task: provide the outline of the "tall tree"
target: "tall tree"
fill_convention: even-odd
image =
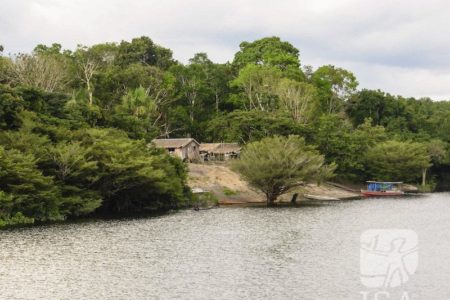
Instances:
[[[324,112],[329,114],[334,113],[338,113],[343,107],[343,103],[349,99],[354,92],[355,94],[358,83],[354,74],[347,70],[330,65],[326,65],[319,68],[312,74],[311,81],[318,89],[320,98],[322,102],[322,109]]]
[[[198,69],[204,74],[204,79],[208,87],[209,91],[214,97],[214,105],[216,113],[219,113],[220,104],[223,102],[227,92],[229,92],[228,82],[232,79],[232,72],[230,64],[216,64],[211,61],[208,57],[206,53],[197,53],[189,61],[190,65],[195,65],[199,67]]]
[[[282,79],[278,85],[276,91],[280,103],[280,107],[291,114],[293,120],[305,124],[309,121],[317,105],[317,90],[313,85],[303,82],[299,82],[289,79]]]
[[[175,63],[172,57],[172,51],[169,49],[160,46],[156,44],[149,38],[145,36],[141,37],[132,39],[131,42],[123,41],[119,44],[118,48],[118,52],[116,60],[116,63],[122,66],[129,65],[135,63],[139,63],[147,65],[153,65],[165,70]]]
[[[268,111],[277,108],[278,103],[277,102],[276,90],[281,78],[281,71],[274,67],[257,65],[253,64],[249,64],[240,70],[238,77],[231,82],[231,85],[240,88],[245,96],[247,103],[243,106],[248,110],[257,109],[255,110]]]
[[[95,77],[107,68],[112,66],[118,54],[118,50],[116,44],[107,43],[102,44],[98,44],[91,47],[80,45],[79,44],[76,50],[72,55],[75,67],[75,72],[77,79],[81,82],[80,86],[75,87],[82,87],[86,89],[89,105],[93,105],[95,88],[99,79]]]
[[[293,45],[288,42],[283,41],[278,37],[267,37],[251,42],[242,42],[240,45],[240,49],[235,55],[233,62],[233,66],[238,70],[242,69],[249,64],[262,65],[275,67],[282,71],[284,76],[298,80],[303,80],[304,76],[300,68],[299,50],[294,47]]]

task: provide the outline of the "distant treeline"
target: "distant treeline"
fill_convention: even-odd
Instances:
[[[378,90],[359,90],[357,78],[349,71],[329,64],[315,69],[301,63],[299,50],[277,37],[270,37],[251,42],[243,42],[231,63],[220,64],[212,62],[205,53],[198,53],[184,65],[173,59],[171,50],[156,44],[148,37],[140,37],[128,42],[96,44],[90,47],[80,46],[74,51],[64,49],[58,44],[36,46],[33,52],[0,56],[0,224],[9,224],[58,220],[95,213],[130,213],[179,207],[190,197],[186,183],[187,171],[182,162],[145,145],[155,137],[193,137],[202,142],[238,142],[244,144],[274,135],[299,135],[323,154],[327,163],[337,163],[336,176],[340,179],[360,182],[368,179],[393,180],[420,182],[423,177],[428,188],[449,183],[450,101],[434,102],[429,98],[417,99],[391,95]]]

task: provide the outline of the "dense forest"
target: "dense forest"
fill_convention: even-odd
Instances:
[[[300,60],[300,51],[291,44],[276,37],[269,37],[250,42],[242,42],[232,61],[224,64],[211,62],[206,53],[198,53],[185,64],[175,61],[171,50],[156,44],[148,37],[139,37],[126,42],[97,44],[89,47],[79,45],[75,50],[62,49],[61,44],[37,45],[31,53],[6,54],[7,48],[0,47],[0,184],[0,225],[53,221],[91,214],[132,213],[180,207],[192,196],[186,185],[187,171],[184,163],[147,144],[156,137],[192,137],[201,142],[237,142],[243,145],[271,136],[299,135],[309,145],[324,155],[326,163],[335,164],[336,180],[360,182],[368,179],[397,180],[423,184],[423,189],[449,189],[450,175],[450,102],[394,96],[379,90],[358,89],[358,80],[351,71],[332,65],[325,65],[315,69]]]

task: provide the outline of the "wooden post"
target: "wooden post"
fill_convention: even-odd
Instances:
[[[292,204],[296,204],[297,199],[298,195],[298,193],[294,193],[296,194],[293,194],[291,201]]]

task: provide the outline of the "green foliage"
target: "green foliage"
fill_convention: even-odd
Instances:
[[[432,182],[425,185],[419,185],[418,187],[418,191],[421,193],[429,193],[435,191],[436,187],[436,183]]]
[[[6,225],[57,220],[92,214],[131,213],[185,206],[191,195],[186,184],[186,166],[180,161],[159,150],[147,147],[147,143],[155,137],[194,137],[200,142],[237,142],[241,144],[264,141],[273,136],[299,135],[304,138],[299,147],[307,153],[324,154],[324,163],[314,177],[319,181],[335,172],[338,177],[358,182],[373,178],[416,181],[422,173],[426,185],[449,190],[450,166],[450,102],[392,96],[381,91],[365,90],[357,91],[358,81],[350,71],[331,65],[322,66],[315,70],[309,66],[301,67],[298,49],[277,37],[267,37],[251,42],[243,42],[232,63],[219,64],[212,61],[206,53],[197,53],[184,65],[173,60],[171,50],[157,45],[147,36],[117,43],[103,43],[90,46],[79,45],[74,51],[63,49],[60,44],[37,45],[32,52],[0,57],[0,146],[2,150],[0,192],[0,223]],[[403,159],[391,163],[381,154],[388,149]]]
[[[4,85],[0,85],[0,129],[16,129],[21,126],[21,122],[19,114],[23,107],[23,100],[10,88]]]
[[[371,118],[374,125],[381,125],[385,127],[390,131],[399,132],[407,131],[411,130],[415,131],[416,124],[415,126],[411,113],[407,108],[407,103],[401,98],[396,98],[379,90],[377,91],[368,90],[364,89],[351,97],[351,98],[347,104],[346,112],[355,125],[359,125],[367,118]]]
[[[91,149],[87,147],[83,147],[79,142],[61,142],[48,148],[46,160],[43,164],[45,169],[51,175],[55,178],[55,182],[59,184],[62,196],[64,197],[64,202],[59,209],[65,214],[76,216],[84,215],[92,212],[100,206],[102,202],[102,198],[97,191],[92,189],[99,178],[97,173],[98,171],[97,161],[93,160],[90,154]]]
[[[370,174],[374,180],[395,181],[415,182],[422,175],[422,171],[430,166],[430,157],[427,152],[426,146],[422,144],[413,142],[388,141],[377,145],[368,151],[366,156],[367,164]]]
[[[252,110],[250,111],[234,111],[228,114],[216,117],[215,119],[210,122],[207,131],[212,141],[238,142],[244,144],[251,141],[256,141],[268,136],[279,135],[287,136],[291,134],[308,135],[309,129],[301,124],[292,121],[291,116],[281,113],[271,113]]]
[[[186,177],[185,166],[175,159],[160,151],[148,149],[144,142],[131,140],[121,131],[113,130],[88,129],[78,132],[75,138],[80,141],[82,146],[89,147],[88,156],[97,163],[95,173],[97,178],[93,185],[103,198],[101,212],[128,213],[173,208],[180,202],[184,201],[186,195],[184,190]]]
[[[92,127],[95,127],[98,123],[102,122],[103,117],[101,108],[97,105],[91,104],[83,97],[78,97],[81,95],[73,95],[73,98],[65,103],[64,110],[65,118],[79,124],[79,127],[82,127],[82,123],[87,124]]]
[[[210,208],[218,205],[219,201],[217,197],[211,192],[206,192],[202,193],[194,194],[189,204],[190,207],[199,208]]]
[[[64,118],[64,109],[67,102],[69,98],[66,94],[62,93],[51,93],[43,91],[34,87],[21,86],[16,89],[18,95],[23,100],[24,106],[27,110],[42,114],[50,115],[59,118]]]
[[[117,59],[116,57],[117,64],[122,65],[120,66],[129,65],[135,63],[139,63],[157,66],[162,69],[166,69],[171,66],[174,62],[172,56],[172,51],[168,49],[155,44],[150,38],[144,36],[139,38],[134,38],[131,42],[123,41],[119,44],[118,48]]]
[[[311,81],[317,88],[319,92],[319,98],[321,102],[322,111],[326,113],[338,113],[343,107],[345,101],[349,99],[356,90],[358,82],[354,74],[347,70],[330,65],[326,65],[319,68],[312,74]]]
[[[155,149],[148,149],[144,142],[131,140],[120,130],[86,129],[75,132],[67,139],[52,145],[47,138],[29,132],[24,128],[17,132],[8,132],[0,134],[0,142],[10,148],[0,147],[0,189],[3,193],[0,203],[0,219],[4,225],[10,225],[14,222],[53,221],[90,214],[94,212],[105,214],[118,214],[141,213],[155,210],[175,208],[183,205],[189,196],[186,187],[187,170],[181,160],[168,156],[165,152]],[[36,148],[26,147],[26,142],[35,142]],[[21,221],[19,216],[25,217]]]
[[[242,42],[240,45],[240,50],[236,53],[232,64],[238,69],[243,69],[247,64],[263,65],[275,67],[282,71],[285,76],[297,80],[301,80],[304,76],[299,67],[300,67],[299,50],[294,47],[293,45],[288,42],[281,41],[280,37],[267,37],[251,42]]]
[[[44,176],[41,171],[37,168],[36,159],[32,154],[25,154],[13,149],[7,151],[4,147],[0,146],[0,190],[12,196],[12,201],[7,205],[1,207],[2,214],[9,218],[15,215],[19,212],[28,217],[41,221],[49,221],[60,220],[64,218],[58,208],[61,202],[61,196],[58,190],[54,185],[52,177]]]
[[[233,196],[238,194],[238,192],[228,188],[224,188],[222,192],[223,192],[224,195],[229,196]]]
[[[286,137],[274,136],[275,137],[265,138],[260,141],[251,143],[247,145],[242,152],[239,160],[234,161],[232,166],[249,184],[262,191],[266,196],[268,205],[273,203],[279,195],[289,192],[293,188],[303,184],[309,181],[319,181],[331,175],[335,166],[329,166],[324,169],[324,157],[317,152],[313,147],[306,145],[303,139],[297,136],[290,136]]]
[[[129,133],[130,138],[143,138],[149,141],[158,135],[157,129],[155,127],[158,116],[159,115],[157,103],[147,93],[143,87],[136,88],[138,89],[128,91],[128,93],[122,97],[122,103],[116,106],[116,113],[113,117],[114,123],[117,127],[122,129]]]
[[[364,153],[377,144],[386,140],[387,136],[384,127],[371,125],[371,119],[366,119],[365,122],[356,128],[352,128],[351,124],[344,118],[338,115],[327,115],[321,117],[316,126],[315,132],[312,134],[314,143],[318,145],[318,149],[325,154],[327,164],[333,162],[337,164],[336,173],[343,178],[355,181],[361,181],[368,178],[367,169]]]
[[[231,82],[231,86],[234,86],[240,88],[247,99],[246,103],[244,105],[248,110],[257,109],[255,110],[267,111],[274,110],[277,106],[277,99],[275,90],[281,78],[281,71],[275,67],[257,65],[253,64],[249,64],[239,71],[238,77]]]

